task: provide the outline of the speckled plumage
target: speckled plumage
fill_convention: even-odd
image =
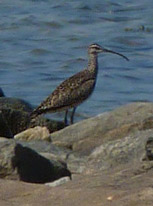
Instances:
[[[84,101],[91,95],[93,91],[95,86],[98,69],[98,64],[97,59],[98,53],[105,52],[109,52],[117,54],[127,59],[127,58],[120,54],[109,50],[107,50],[101,47],[97,44],[93,44],[91,45],[90,45],[88,50],[89,60],[87,68],[80,72],[67,79],[58,86],[53,92],[50,96],[49,96],[32,112],[31,117],[33,118],[41,114],[46,113],[51,113],[65,110],[66,111],[66,115],[65,122],[67,122],[67,112],[69,108],[74,108],[74,110],[73,114],[74,116],[75,108]],[[71,118],[71,123],[73,123],[73,115]]]
[[[48,96],[46,100],[45,100],[38,106],[36,110],[33,111],[33,115],[34,113],[38,114],[50,112],[55,112],[64,110],[68,108],[72,108],[72,107],[76,106],[84,101],[90,94],[93,89],[94,84],[95,80],[87,69],[81,72],[80,72],[61,83],[53,92],[50,96]]]

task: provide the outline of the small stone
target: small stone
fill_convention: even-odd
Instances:
[[[50,187],[54,187],[64,184],[69,181],[70,181],[70,177],[65,177],[61,178],[57,180],[53,181],[55,182],[45,183],[45,185]]]

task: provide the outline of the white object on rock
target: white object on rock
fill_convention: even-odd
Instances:
[[[68,177],[64,177],[54,181],[55,182],[45,183],[46,186],[52,187],[55,187],[63,184],[69,181],[70,181],[70,177],[66,176]]]

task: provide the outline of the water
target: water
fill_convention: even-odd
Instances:
[[[65,0],[61,1],[53,0],[16,0],[12,1],[8,0],[0,0],[0,86],[4,91],[7,96],[21,98],[26,100],[32,104],[37,105],[49,95],[56,87],[62,81],[81,70],[87,65],[87,46],[94,42],[98,43],[105,47],[121,53],[127,56],[131,60],[128,62],[118,56],[110,54],[106,54],[99,56],[99,69],[98,78],[95,90],[92,96],[77,109],[77,113],[89,116],[93,116],[103,112],[111,110],[119,106],[130,102],[143,101],[153,101],[153,85],[152,87],[153,78],[153,14],[152,10],[153,6],[153,1],[147,0],[141,0],[137,1],[129,0],[94,0],[85,1],[77,0]]]

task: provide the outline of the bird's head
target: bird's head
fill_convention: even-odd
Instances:
[[[111,50],[106,49],[95,43],[93,44],[91,44],[88,49],[88,53],[89,55],[92,54],[98,55],[96,54],[100,53],[112,53],[118,55],[122,57],[128,61],[130,60],[125,56],[117,52],[115,52]]]

